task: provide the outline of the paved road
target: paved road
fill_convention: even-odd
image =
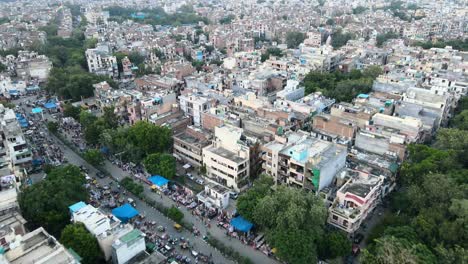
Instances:
[[[201,238],[193,236],[190,232],[184,231],[180,233],[176,232],[172,227],[174,223],[173,221],[167,218],[158,211],[154,209],[131,194],[126,196],[133,198],[136,202],[136,208],[141,214],[145,215],[148,221],[156,221],[157,223],[167,227],[167,233],[173,236],[180,237],[182,236],[189,239],[195,250],[209,256],[212,255],[214,263],[234,263],[233,261],[229,260],[218,251],[209,245],[204,241]],[[88,169],[91,176],[95,176],[98,170],[96,169],[85,161],[68,147],[64,145],[56,138],[52,136],[57,143],[63,149],[65,157],[68,159],[69,163],[79,166],[84,166]],[[103,179],[95,177],[101,186],[108,185],[114,179],[107,177]],[[184,255],[191,255],[187,250]]]
[[[261,252],[251,247],[240,242],[239,240],[226,236],[225,230],[217,227],[214,221],[209,229],[197,218],[191,214],[191,212],[184,207],[179,208],[184,214],[184,220],[193,225],[200,230],[202,235],[208,232],[217,239],[230,246],[235,250],[248,258],[257,264],[278,263],[276,260],[270,258]],[[209,255],[212,254],[215,263],[234,263],[224,257],[215,249],[199,238],[195,238],[192,234],[182,233],[188,237],[192,237],[191,241],[199,241],[195,245],[195,249],[200,249],[201,253]],[[137,202],[137,208],[140,212],[144,212],[149,220],[153,220],[158,222],[167,221],[165,225],[172,229],[173,222],[154,209],[150,207],[135,197],[133,197]],[[85,161],[68,147],[63,144],[55,137],[51,135],[64,151],[64,155],[70,163],[78,166],[82,165],[88,168],[94,176],[98,170]],[[169,207],[172,205],[177,206],[171,199],[163,195],[162,198],[151,190],[148,185],[144,184],[144,194],[149,197]],[[111,174],[113,178],[119,181],[130,174],[124,171],[110,162],[106,160],[104,167]],[[104,179],[98,179],[99,184],[107,185],[111,180],[109,177]],[[33,97],[23,98],[13,103],[22,102]],[[44,111],[44,117],[50,120],[52,117]],[[31,108],[24,106],[29,113]]]

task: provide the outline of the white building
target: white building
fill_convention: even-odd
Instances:
[[[229,188],[232,188],[237,191],[247,183],[250,168],[250,147],[243,143],[243,129],[229,126],[220,126],[215,128],[215,137],[211,145],[208,146],[203,149],[203,163],[205,164],[207,171],[207,176],[211,179]]]
[[[0,263],[22,264],[29,263],[53,263],[76,264],[80,264],[80,258],[75,253],[71,253],[52,236],[50,235],[41,227],[21,237],[14,243],[10,243],[10,250],[4,254],[0,254]]]
[[[118,239],[116,239],[112,245],[112,260],[114,264],[122,264],[126,263],[134,257],[141,253],[141,252],[145,251],[146,247],[144,238],[145,236],[139,229],[135,229],[130,232],[122,236]]]
[[[100,75],[105,75],[111,78],[116,78],[118,75],[118,70],[117,61],[116,57],[110,54],[109,49],[106,45],[101,45],[93,49],[88,49],[85,53],[87,61],[89,72],[94,73]]]
[[[4,141],[0,143],[0,156],[6,156],[11,161],[13,166],[27,166],[31,162],[32,158],[32,153],[28,147],[27,143],[24,136],[15,114],[13,110],[6,108],[2,105],[0,105],[0,133]]]
[[[215,207],[221,209],[225,209],[229,204],[229,196],[230,190],[225,187],[221,185],[214,183],[210,183],[206,185],[205,184],[205,189],[197,195],[198,200],[203,203],[208,207]]]
[[[180,107],[183,112],[192,119],[194,125],[200,128],[202,120],[202,113],[206,111],[211,107],[211,103],[208,98],[193,94],[183,95],[179,96],[180,103]]]
[[[122,248],[118,246],[114,257],[114,252],[117,248],[113,245],[116,243],[120,245],[123,243],[117,241],[122,239],[126,241],[125,235],[126,236],[134,231],[133,225],[127,224],[122,224],[120,220],[111,214],[107,214],[96,208],[91,205],[86,205],[83,201],[70,206],[70,210],[72,215],[72,223],[83,223],[88,231],[95,236],[107,262],[111,258],[119,257],[117,260],[113,259],[114,263],[124,263],[129,259],[139,254],[145,250],[145,245],[142,250],[141,246]],[[141,241],[137,241],[136,242],[141,243]],[[143,246],[144,244],[144,237],[143,240]]]

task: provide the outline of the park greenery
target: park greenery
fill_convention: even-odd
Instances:
[[[176,175],[176,161],[174,157],[170,154],[164,153],[154,153],[147,156],[143,161],[143,163],[147,172],[153,175],[159,175],[169,179],[173,179]]]
[[[235,18],[235,16],[231,14],[231,15],[226,16],[220,19],[219,22],[221,24],[230,24]]]
[[[459,39],[451,40],[444,40],[440,39],[434,42],[430,41],[424,42],[417,42],[412,45],[417,46],[419,46],[425,49],[436,48],[445,48],[446,46],[450,46],[454,49],[462,51],[468,51],[468,39],[463,40]]]
[[[118,86],[110,78],[89,73],[87,70],[87,64],[85,56],[86,49],[95,47],[97,41],[93,39],[86,40],[83,33],[86,25],[86,20],[83,16],[80,26],[75,30],[70,38],[62,38],[57,35],[57,27],[54,23],[42,28],[47,34],[47,40],[45,44],[38,43],[33,45],[31,49],[36,51],[40,54],[46,55],[52,62],[54,67],[52,69],[45,89],[50,93],[55,94],[65,99],[70,99],[77,101],[84,97],[92,97],[94,89],[92,85],[102,81],[108,81],[110,85],[115,88]]]
[[[356,70],[351,70],[350,73],[343,73],[339,71],[331,72],[322,72],[312,71],[307,74],[304,79],[305,93],[308,94],[316,92],[322,92],[323,95],[333,98],[337,101],[351,102],[358,94],[371,92],[373,82],[377,76],[378,76],[382,73],[382,69],[378,66],[370,66],[362,71]]]
[[[383,44],[387,41],[391,39],[395,39],[399,38],[399,35],[393,32],[386,32],[388,33],[379,34],[377,35],[376,40],[376,44],[378,47],[382,47]]]
[[[50,233],[56,237],[60,237],[61,232],[70,221],[69,211],[68,207],[73,204],[79,201],[88,201],[89,195],[84,186],[85,182],[85,178],[78,167],[70,165],[53,168],[48,174],[45,179],[33,185],[25,187],[19,195],[18,199],[22,215],[27,221],[27,227],[31,230],[39,227],[43,227]]]
[[[341,29],[339,29],[332,35],[331,44],[335,49],[338,49],[343,46],[346,45],[349,40],[353,39],[354,35],[351,33],[343,33]]]
[[[264,232],[269,245],[277,249],[276,255],[282,260],[289,263],[316,263],[318,258],[324,259],[333,258],[347,254],[351,251],[351,244],[344,234],[334,231],[330,232],[325,230],[325,225],[327,212],[322,200],[317,196],[309,192],[299,189],[290,188],[285,186],[276,186],[273,189],[273,182],[272,178],[266,175],[260,175],[251,188],[239,197],[237,205],[237,210],[240,215],[256,224],[256,228]],[[324,247],[328,245],[333,247]]]
[[[140,9],[128,8],[117,6],[113,6],[106,8],[110,15],[110,19],[118,22],[122,22],[129,19],[145,24],[156,25],[166,25],[179,26],[185,24],[195,24],[199,22],[204,22],[205,24],[209,24],[207,17],[202,17],[196,14],[192,6],[184,5],[174,14],[169,14],[164,11],[161,7],[157,7],[149,9]]]
[[[288,48],[293,49],[297,48],[305,39],[306,38],[305,34],[300,32],[291,31],[286,34],[286,43]]]
[[[70,248],[74,250],[82,259],[81,263],[86,264],[103,263],[104,261],[102,252],[99,247],[98,243],[96,239],[86,228],[81,222],[76,224],[70,224],[66,226],[63,230],[61,234],[60,241],[66,248]]]
[[[408,157],[402,166],[400,174],[400,190],[392,194],[390,206],[390,213],[385,216],[381,223],[372,230],[369,240],[371,244],[363,253],[361,259],[362,263],[398,263],[402,261],[406,263],[465,263],[468,257],[465,247],[468,242],[468,236],[466,225],[468,218],[468,198],[466,193],[468,181],[468,141],[467,120],[459,117],[463,112],[468,111],[466,96],[462,100],[454,118],[457,122],[451,122],[451,128],[443,128],[438,131],[435,142],[431,146],[418,144],[408,146]]]
[[[267,60],[272,56],[278,57],[278,58],[283,56],[281,49],[274,47],[270,47],[272,48],[268,48],[263,54],[262,52],[261,58],[261,62],[263,62]]]

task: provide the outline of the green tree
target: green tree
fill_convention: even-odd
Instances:
[[[7,70],[7,68],[4,64],[0,63],[0,72],[3,72]]]
[[[115,108],[111,106],[112,107],[104,107],[103,111],[103,115],[102,117],[106,128],[114,129],[118,127],[119,123],[119,119],[117,115],[115,113]]]
[[[169,150],[172,145],[172,132],[169,128],[161,126],[157,126],[145,121],[139,121],[129,129],[128,134],[128,140],[141,150],[147,155],[154,153],[160,153]]]
[[[90,264],[99,263],[103,262],[103,254],[100,249],[97,241],[95,237],[90,233],[88,231],[82,223],[68,225],[64,228],[61,234],[60,241],[66,248],[72,248],[82,259],[82,264]]]
[[[57,133],[59,126],[57,122],[56,122],[51,121],[47,122],[47,127],[50,132],[54,134]]]
[[[81,111],[80,107],[76,107],[70,104],[65,104],[63,110],[64,108],[63,113],[65,117],[71,117],[75,119],[75,120],[79,120]]]
[[[377,240],[376,242],[369,250],[365,249],[360,259],[362,263],[367,264],[367,263],[372,264],[377,263],[382,264],[405,263],[437,263],[435,256],[432,253],[425,245],[419,243],[415,244],[411,243],[404,239],[399,239],[392,236],[387,236]]]
[[[391,39],[395,39],[399,37],[396,33],[390,32],[383,34],[378,34],[376,38],[376,44],[378,47],[382,47],[382,46],[386,41]]]
[[[354,35],[351,33],[343,33],[341,29],[339,30],[337,30],[334,34],[333,32],[331,44],[335,49],[337,49],[345,45],[346,45],[349,40],[353,39]]]
[[[184,217],[184,215],[177,207],[173,206],[172,206],[168,209],[167,210],[167,216],[174,221],[180,224]]]
[[[271,187],[274,183],[271,177],[265,174],[261,174],[259,179],[255,180],[253,186],[248,190],[240,195],[237,202],[237,212],[245,218],[253,222],[254,216],[254,211],[260,200],[271,192]]]
[[[286,41],[287,47],[293,49],[298,47],[305,39],[305,34],[300,32],[291,31],[286,34]]]
[[[451,120],[450,125],[455,128],[462,130],[468,130],[468,110],[463,110],[462,112],[458,114]]]
[[[333,259],[338,257],[342,257],[347,255],[351,252],[352,246],[351,242],[343,232],[339,231],[330,231],[323,236],[318,244],[318,255],[320,259]]]
[[[172,155],[164,153],[156,153],[148,155],[144,160],[143,163],[146,169],[150,174],[155,175],[160,175],[165,177],[169,179],[174,179],[176,172],[176,160]]]
[[[104,162],[104,158],[102,154],[99,150],[95,149],[88,149],[84,154],[84,156],[85,160],[94,166],[99,166],[103,164]]]
[[[353,8],[353,14],[360,14],[366,11],[367,9],[366,7],[360,6],[355,7],[357,8]]]
[[[317,243],[322,235],[327,213],[322,201],[314,194],[305,192],[304,190],[295,189],[284,186],[277,186],[276,191],[260,199],[253,214],[254,222],[266,231],[267,240],[270,245],[278,249],[277,255],[284,261],[292,263],[312,263],[316,262],[317,256]]]
[[[73,204],[80,201],[88,201],[89,192],[84,188],[85,180],[78,167],[70,165],[66,166],[58,167],[51,170],[45,179],[35,184],[24,189],[19,195],[18,199],[23,217],[27,220],[27,224],[30,230],[37,228],[41,226],[54,236],[59,237],[62,230],[70,221],[69,211],[68,207]]]

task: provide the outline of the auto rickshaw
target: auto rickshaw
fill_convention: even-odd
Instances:
[[[181,232],[182,230],[182,226],[180,224],[176,223],[174,224],[174,228],[175,228],[177,232]]]

